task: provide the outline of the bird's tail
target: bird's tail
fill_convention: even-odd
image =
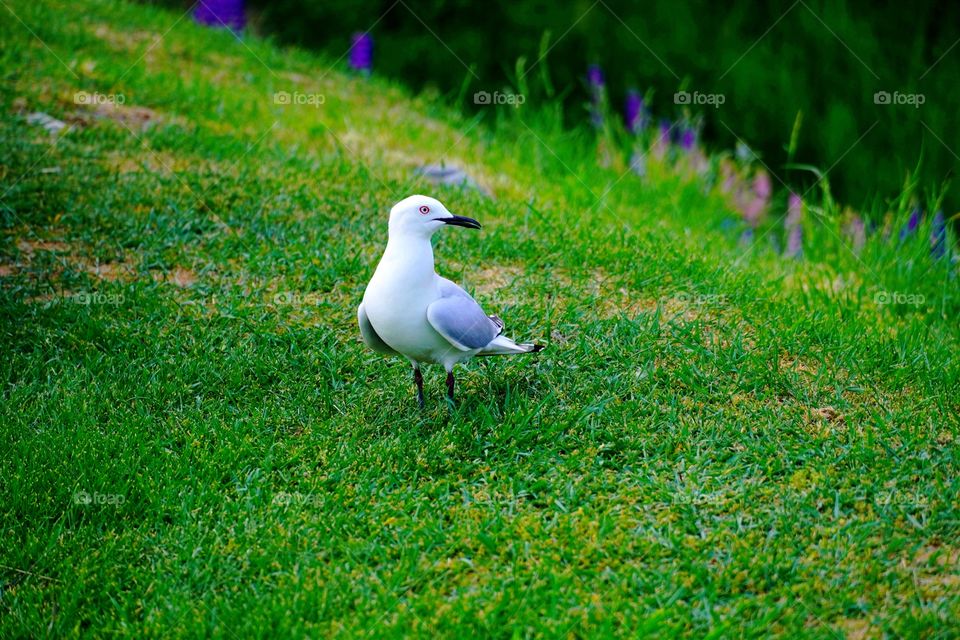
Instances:
[[[528,353],[541,351],[544,347],[544,345],[529,343],[518,343],[511,339],[503,335],[499,335],[484,348],[475,355],[479,356],[500,355],[506,355]]]

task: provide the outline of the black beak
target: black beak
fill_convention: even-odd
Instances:
[[[474,229],[478,229],[482,227],[477,220],[467,217],[457,216],[455,215],[449,218],[440,218],[437,220],[449,225],[457,226]]]

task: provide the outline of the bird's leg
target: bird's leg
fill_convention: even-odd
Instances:
[[[454,399],[454,389],[455,381],[454,376],[452,370],[447,372],[446,382],[447,392],[447,396],[451,403]]]
[[[421,409],[424,407],[423,380],[422,373],[418,367],[414,367],[413,373],[414,375],[414,381],[416,386],[417,392],[417,398],[418,404]]]

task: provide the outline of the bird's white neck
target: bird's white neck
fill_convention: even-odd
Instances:
[[[398,275],[402,274],[406,280],[423,278],[425,280],[434,276],[434,258],[430,238],[411,234],[390,235],[377,271],[385,270]]]

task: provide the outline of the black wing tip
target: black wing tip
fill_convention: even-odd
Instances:
[[[541,351],[545,349],[545,345],[538,344],[534,344],[532,349],[531,352],[536,353]]]
[[[502,319],[495,315],[490,315],[489,318],[498,328],[497,336],[503,335],[505,328],[505,324]]]

